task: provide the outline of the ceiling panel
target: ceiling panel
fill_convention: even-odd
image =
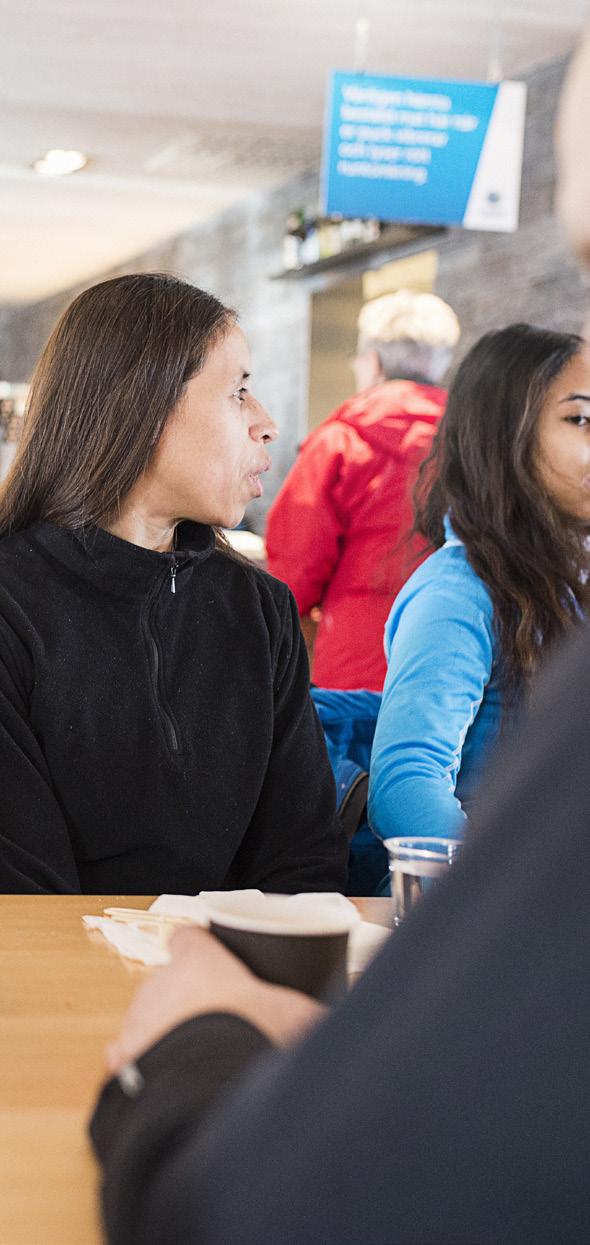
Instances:
[[[0,303],[31,301],[103,270],[246,195],[281,181],[318,161],[325,85],[329,69],[353,67],[355,19],[362,13],[369,20],[369,71],[485,79],[497,16],[501,15],[501,43],[506,77],[568,52],[588,17],[587,0],[434,0],[339,0],[338,5],[302,0],[291,6],[279,0],[181,0],[165,5],[161,0],[0,0],[0,45],[4,51],[0,81]],[[88,169],[57,185],[39,181],[30,171],[31,162],[50,146],[78,146],[92,156]]]

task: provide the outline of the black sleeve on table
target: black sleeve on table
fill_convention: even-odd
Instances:
[[[142,1221],[152,1174],[181,1144],[185,1135],[192,1132],[207,1110],[262,1052],[273,1049],[270,1042],[255,1028],[237,1016],[215,1013],[188,1020],[170,1032],[143,1055],[135,1064],[144,1085],[134,1097],[126,1096],[116,1078],[108,1081],[102,1091],[90,1124],[91,1140],[104,1172],[102,1201],[104,1219],[109,1241],[118,1245],[130,1245],[136,1238],[136,1229]],[[149,1227],[147,1236],[142,1232],[136,1239],[146,1245],[151,1240]]]

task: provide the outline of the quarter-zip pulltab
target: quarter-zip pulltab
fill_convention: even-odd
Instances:
[[[170,577],[171,581],[170,586],[170,590],[172,594],[176,594],[175,578],[176,580],[177,568],[178,565],[175,559],[173,561],[170,568]]]

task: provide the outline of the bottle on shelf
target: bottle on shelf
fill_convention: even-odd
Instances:
[[[305,220],[303,210],[299,209],[290,213],[287,218],[283,243],[283,263],[285,270],[297,269],[303,262],[301,253],[305,234]]]
[[[302,243],[301,252],[301,256],[303,265],[313,264],[319,260],[320,254],[318,219],[313,209],[307,209],[304,215],[304,221],[305,235]]]
[[[341,227],[342,221],[342,217],[321,217],[318,222],[319,244],[319,258],[329,258],[340,253],[342,249]]]

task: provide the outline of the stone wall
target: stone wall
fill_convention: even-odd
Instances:
[[[446,239],[439,248],[440,257],[437,290],[457,311],[463,328],[461,350],[465,352],[485,330],[521,320],[564,331],[579,331],[590,310],[590,292],[588,279],[581,276],[565,245],[553,215],[555,178],[553,148],[553,130],[556,107],[565,66],[561,61],[536,71],[529,77],[520,220],[519,230],[513,234],[462,233]]]
[[[274,465],[267,478],[265,502],[252,506],[248,519],[259,531],[263,526],[264,512],[292,460],[306,424],[311,285],[304,281],[269,281],[282,266],[281,245],[285,218],[291,208],[314,203],[317,196],[317,174],[311,173],[275,191],[253,197],[216,218],[135,259],[115,272],[160,270],[175,273],[215,292],[221,299],[238,308],[252,348],[254,390],[273,415],[282,433],[273,451]],[[561,61],[530,74],[520,228],[514,235],[451,231],[437,243],[440,259],[437,291],[456,308],[463,326],[462,350],[467,349],[483,331],[519,319],[526,319],[553,328],[578,329],[590,304],[590,292],[567,253],[552,214],[554,183],[552,136],[555,107],[565,66]],[[70,290],[43,302],[21,309],[0,308],[0,378],[26,381],[56,318],[77,291]]]

